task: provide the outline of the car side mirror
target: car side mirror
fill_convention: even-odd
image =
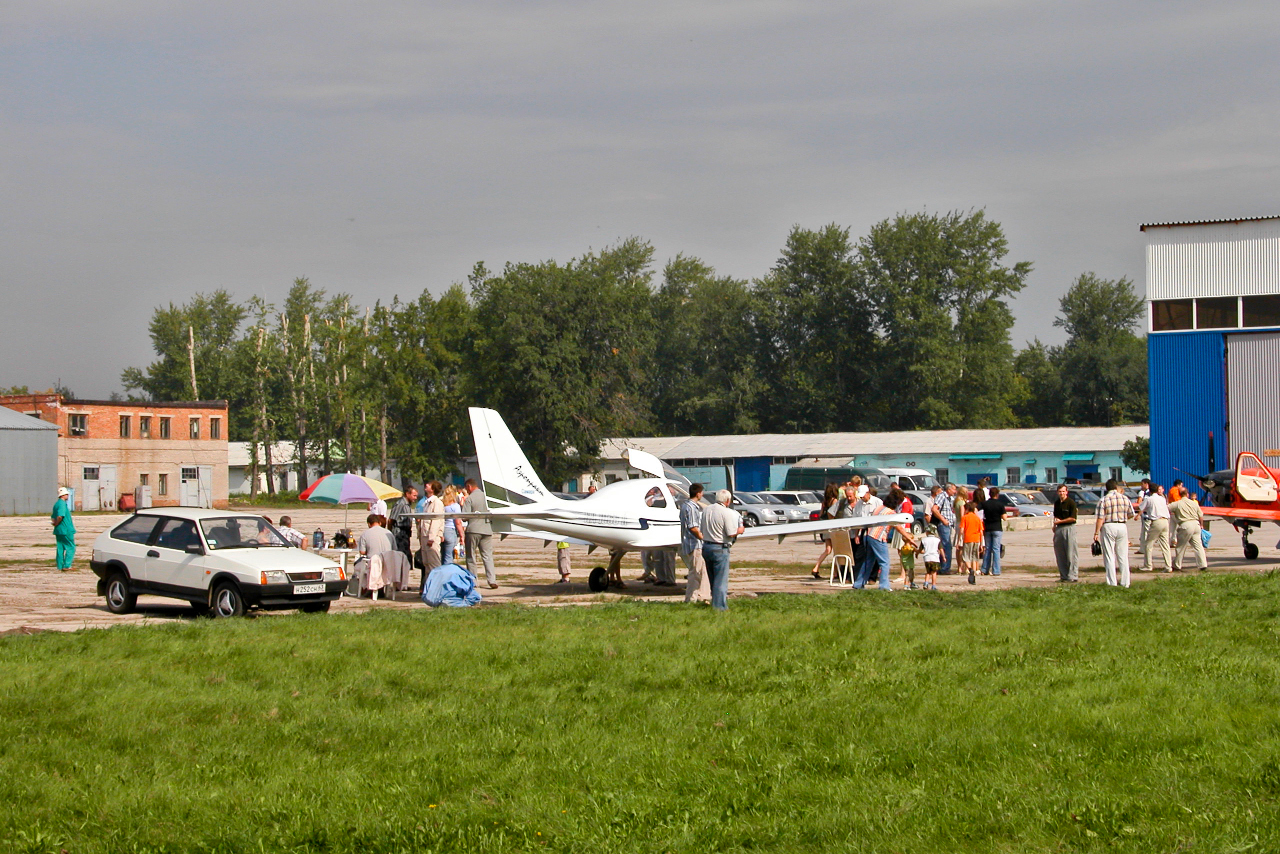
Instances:
[[[193,542],[187,544],[185,548],[185,553],[196,555],[204,555],[204,550],[202,546],[199,542]]]

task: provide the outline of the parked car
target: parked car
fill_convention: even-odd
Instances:
[[[1100,490],[1092,489],[1073,484],[1068,484],[1068,494],[1076,503],[1078,512],[1082,515],[1096,515],[1097,504],[1101,500],[1102,494]],[[1057,501],[1057,487],[1044,489],[1043,493],[1052,503]]]
[[[821,509],[822,494],[811,491],[797,491],[775,490],[764,493],[778,499],[785,504],[801,506],[809,511]]]
[[[260,515],[186,507],[164,507],[140,510],[96,539],[90,566],[99,578],[97,589],[112,613],[122,614],[133,610],[139,593],[188,600],[198,612],[211,611],[217,617],[241,616],[249,609],[298,609],[309,612],[325,612],[347,585],[343,569],[331,559],[293,547]]]
[[[779,506],[785,514],[788,522],[803,521],[809,521],[813,511],[820,507],[820,501],[816,500],[811,501],[807,499],[814,494],[796,491],[779,493],[773,492],[762,492],[757,494],[770,502]],[[801,501],[802,496],[807,500]]]
[[[1034,493],[1040,500],[1035,500],[1031,494],[1015,491],[1002,489],[998,497],[1008,505],[1016,508],[1018,516],[1037,517],[1052,516],[1052,505],[1047,503],[1041,493]]]
[[[742,513],[744,527],[753,527],[761,525],[786,523],[788,519],[783,505],[770,502],[763,497],[753,492],[738,492],[733,495],[732,508]]]
[[[914,519],[911,527],[912,533],[918,536],[922,534],[925,528],[926,523],[925,514],[925,506],[928,496],[927,492],[915,490],[904,490],[911,500]]]

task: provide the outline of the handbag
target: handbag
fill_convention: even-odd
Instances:
[[[1102,552],[1101,542],[1095,539],[1091,544],[1091,554],[1094,556],[1101,556]]]

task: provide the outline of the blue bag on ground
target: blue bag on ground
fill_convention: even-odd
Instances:
[[[454,563],[446,563],[432,570],[428,577],[422,595],[423,602],[429,606],[468,607],[478,604],[481,600],[481,594],[475,589],[475,579],[462,567]]]

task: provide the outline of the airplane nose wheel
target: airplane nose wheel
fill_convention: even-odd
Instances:
[[[1258,558],[1259,554],[1259,549],[1257,545],[1249,541],[1249,535],[1251,528],[1247,526],[1243,528],[1242,537],[1243,553],[1246,560],[1254,560]]]
[[[606,590],[608,586],[607,571],[603,566],[598,566],[593,569],[589,575],[588,583],[589,589],[593,592],[602,592]]]

